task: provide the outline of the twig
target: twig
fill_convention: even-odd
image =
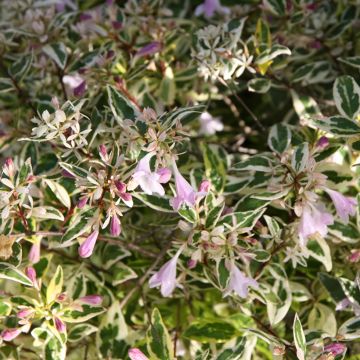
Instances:
[[[155,258],[158,256],[154,253],[137,245],[132,243],[128,243],[122,240],[108,237],[107,236],[99,235],[98,240],[106,242],[110,244],[119,246],[123,246],[128,249],[136,251],[148,257]],[[59,232],[43,231],[39,231],[37,232],[33,232],[29,234],[35,236],[40,236],[49,237],[53,236],[55,237],[59,236],[63,236],[65,232]],[[18,237],[17,238],[21,237],[30,236],[26,233],[18,233],[10,236],[14,237]],[[85,233],[83,236],[87,236]]]

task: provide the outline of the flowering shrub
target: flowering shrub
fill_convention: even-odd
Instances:
[[[360,134],[359,39],[359,9],[356,1],[274,0],[219,0],[189,1],[167,0],[14,0],[1,2],[0,13],[0,316],[0,359],[103,359],[160,360],[185,359],[205,360],[266,359],[358,359],[360,331],[360,232],[359,195]]]

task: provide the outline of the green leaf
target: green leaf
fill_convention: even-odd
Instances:
[[[338,331],[338,335],[340,335],[343,339],[348,340],[360,339],[360,317],[356,315],[356,317],[351,318],[343,323],[340,327]]]
[[[131,279],[137,278],[137,275],[135,271],[131,269],[132,268],[128,266],[121,262],[118,262],[112,266],[111,269],[112,274],[111,275],[109,280],[113,286],[116,286],[122,283]]]
[[[302,172],[305,168],[309,161],[309,148],[308,143],[303,143],[294,148],[294,150],[291,161],[291,165],[294,170],[298,173]]]
[[[306,352],[306,341],[302,325],[299,318],[297,313],[296,312],[293,324],[293,334],[297,357],[300,360],[305,360]]]
[[[155,210],[162,211],[160,212],[174,213],[174,209],[171,206],[167,197],[162,197],[155,195],[149,195],[142,193],[133,193],[132,196],[137,199],[142,203],[151,208]]]
[[[51,304],[61,292],[62,291],[63,283],[63,270],[61,266],[59,265],[47,288],[46,293],[46,298],[47,304]]]
[[[63,221],[64,217],[62,213],[57,209],[53,207],[49,206],[42,206],[40,207],[34,207],[32,210],[32,217],[36,218],[37,219],[49,219]]]
[[[184,337],[189,339],[194,340],[201,342],[225,342],[237,336],[238,332],[233,325],[227,322],[223,321],[213,321],[202,320],[193,323],[187,328],[183,334]]]
[[[113,303],[101,319],[98,331],[96,335],[96,345],[100,354],[101,354],[103,358],[122,359],[126,357],[129,346],[125,341],[128,335],[128,328],[118,301],[114,301]]]
[[[69,342],[78,342],[84,338],[97,331],[99,329],[98,328],[92,325],[88,324],[84,323],[86,324],[77,324],[71,328],[69,332],[68,331],[68,336],[67,338]]]
[[[256,155],[252,156],[248,159],[233,165],[234,170],[248,171],[251,170],[262,172],[272,172],[273,170],[271,165],[271,161],[269,157],[262,155]]]
[[[292,136],[290,128],[287,125],[279,123],[271,127],[270,132],[268,138],[268,144],[272,151],[282,154],[289,146],[291,142],[291,138]]]
[[[0,263],[0,277],[1,279],[5,279],[13,281],[29,286],[33,286],[33,284],[31,280],[24,274],[14,266],[6,263]]]
[[[196,223],[197,221],[197,215],[196,210],[191,206],[186,205],[188,204],[183,204],[179,210],[178,211],[179,214],[187,221],[191,223]]]
[[[335,82],[333,88],[333,95],[337,109],[339,110],[340,114],[351,119],[356,118],[360,111],[360,89],[358,85],[354,79],[350,76],[344,75],[345,76],[338,77]]]
[[[0,80],[0,93],[5,93],[11,91],[15,89],[14,84],[12,80],[8,78],[1,77]]]
[[[139,113],[138,109],[130,100],[117,90],[113,87],[108,85],[107,88],[108,99],[108,103],[113,114],[118,123],[122,124],[125,119],[129,119],[135,121]]]
[[[64,70],[66,65],[68,56],[67,53],[65,45],[62,43],[53,43],[55,44],[50,44],[43,47],[43,49],[44,53],[48,55],[57,65],[57,66],[63,70]]]
[[[71,200],[66,189],[61,185],[53,180],[45,179],[44,181],[46,185],[50,188],[52,192],[56,197],[63,205],[69,209],[71,206]]]
[[[172,68],[168,66],[165,71],[163,79],[161,81],[159,91],[159,95],[160,97],[163,101],[165,105],[171,105],[174,103],[176,91],[176,85]]]
[[[268,92],[271,87],[271,80],[263,78],[254,78],[256,79],[252,79],[247,83],[248,87],[248,90],[251,92],[261,93],[262,94]]]
[[[335,135],[350,136],[359,135],[360,131],[360,126],[354,121],[345,117],[339,116],[331,116],[333,117],[322,119],[314,119],[313,121],[316,126],[323,130],[331,133]]]
[[[322,238],[319,237],[314,240],[313,239],[309,240],[307,244],[307,248],[309,252],[309,255],[320,262],[325,266],[326,271],[331,271],[332,267],[332,259],[330,250],[329,246],[326,241]]]
[[[339,58],[338,59],[339,61],[344,63],[355,68],[356,68],[360,69],[360,56],[351,56],[353,57]]]
[[[281,55],[291,55],[291,53],[290,49],[285,46],[281,45],[275,45],[268,49],[264,50],[256,59],[255,63],[260,66],[272,61],[273,60],[277,57]]]
[[[273,14],[280,16],[284,16],[285,15],[286,7],[286,1],[284,0],[264,0],[264,4],[266,8],[270,10]]]
[[[346,295],[341,285],[340,281],[336,278],[331,276],[326,273],[320,273],[319,276],[321,282],[337,304],[346,298]]]
[[[216,226],[217,222],[223,211],[225,204],[226,203],[222,203],[221,205],[213,207],[209,212],[207,215],[205,222],[205,227],[206,229],[210,229]]]
[[[61,243],[64,244],[69,243],[74,239],[85,233],[89,228],[91,225],[91,221],[97,210],[96,208],[92,208],[84,210],[77,214],[64,234],[61,240]]]
[[[85,304],[81,304],[82,310],[65,310],[64,314],[61,317],[62,320],[68,323],[80,323],[84,322],[105,312],[105,309],[101,307],[96,306],[92,306]]]
[[[222,192],[224,188],[226,181],[226,155],[222,148],[214,145],[208,145],[202,142],[201,146],[202,152],[204,159],[205,168],[207,177],[218,192]]]
[[[151,320],[151,324],[147,332],[147,337],[146,335],[148,353],[150,354],[151,359],[162,360],[170,360],[174,359],[173,354],[173,350],[169,334],[162,320],[159,310],[155,308],[152,313]]]
[[[18,82],[20,82],[25,76],[30,69],[31,66],[33,61],[33,54],[31,53],[31,54],[22,56],[15,62],[10,66],[9,71],[10,76]]]
[[[217,356],[216,360],[240,360],[242,356],[245,352],[247,341],[246,337],[239,337],[236,342],[235,346],[230,347],[232,348],[227,348],[224,350]]]

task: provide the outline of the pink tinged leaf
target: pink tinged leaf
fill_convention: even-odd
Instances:
[[[77,300],[79,301],[86,304],[93,305],[99,305],[101,304],[103,300],[102,296],[98,295],[89,295],[82,297]]]
[[[32,282],[35,287],[38,287],[36,272],[34,268],[32,267],[27,267],[25,271],[26,275]]]
[[[11,341],[17,337],[21,332],[21,329],[17,328],[9,328],[2,331],[1,336],[4,341]]]
[[[79,253],[80,257],[85,258],[87,258],[91,256],[93,252],[99,233],[97,229],[90,234],[84,242],[80,245],[79,249]]]
[[[344,196],[339,192],[333,190],[327,189],[324,190],[327,192],[331,199],[336,209],[337,214],[343,222],[347,224],[349,220],[349,216],[353,216],[356,214],[356,210],[357,202],[354,198]]]
[[[121,224],[119,219],[117,215],[115,215],[111,217],[110,228],[110,232],[112,236],[119,236],[121,232]]]
[[[355,249],[351,250],[351,254],[348,256],[348,260],[353,263],[355,263],[359,262],[360,258],[360,251],[359,249],[355,250],[353,250]]]
[[[85,196],[81,198],[80,199],[77,204],[77,206],[80,210],[81,209],[87,204],[88,198],[89,197]]]
[[[58,332],[62,333],[66,332],[66,326],[64,322],[57,317],[54,317],[54,320],[55,326],[58,331]]]
[[[117,180],[114,182],[117,189],[120,193],[124,193],[126,190],[126,184],[120,181]]]
[[[32,313],[33,315],[34,310],[30,308],[26,308],[21,310],[17,313],[17,317],[21,319],[24,318],[25,318],[31,315]]]
[[[67,178],[75,179],[75,176],[66,170],[62,170],[62,176],[66,177]]]
[[[128,355],[131,360],[149,360],[140,350],[136,348],[133,348],[128,351]]]
[[[136,56],[140,57],[145,56],[152,55],[160,51],[162,47],[161,43],[156,41],[146,45],[137,51]]]
[[[31,263],[35,263],[39,262],[40,258],[40,242],[37,242],[32,245],[32,246],[29,253],[29,260]]]
[[[160,176],[159,181],[161,183],[167,183],[170,179],[172,174],[170,169],[166,168],[161,168],[157,170],[157,174]]]
[[[344,353],[347,348],[344,344],[340,343],[333,343],[329,344],[324,347],[324,351],[326,352],[330,352],[333,356],[336,356]]]

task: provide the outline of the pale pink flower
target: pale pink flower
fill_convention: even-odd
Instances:
[[[231,10],[227,7],[221,5],[220,0],[205,0],[203,4],[199,5],[195,10],[195,16],[199,16],[203,14],[206,18],[210,18],[214,16],[215,13],[225,14],[229,14]]]
[[[184,203],[191,207],[195,205],[197,194],[196,190],[189,184],[181,174],[178,169],[175,160],[173,164],[175,180],[176,195],[170,202],[174,210],[178,210]]]
[[[199,192],[201,193],[205,193],[209,192],[211,184],[212,183],[208,180],[204,180],[200,183],[199,188]]]
[[[29,316],[34,313],[34,309],[30,308],[25,308],[21,310],[17,313],[17,317],[21,319],[24,318],[28,317]]]
[[[177,262],[180,255],[183,249],[184,248],[180,248],[173,258],[167,262],[162,266],[158,272],[157,272],[150,278],[149,283],[150,288],[161,286],[161,292],[162,296],[167,297],[171,295],[175,288],[177,283],[176,280],[176,272]]]
[[[299,232],[300,243],[304,246],[306,243],[308,238],[313,235],[318,234],[324,237],[327,233],[328,229],[328,225],[332,225],[334,222],[333,216],[325,210],[325,206],[321,203],[316,205],[309,202],[303,208],[298,230]]]
[[[168,168],[159,168],[156,173],[160,176],[159,182],[163,184],[163,183],[167,183],[170,179],[172,174],[170,169]]]
[[[131,360],[149,360],[140,350],[136,348],[133,348],[128,351],[128,355]]]
[[[79,249],[79,253],[80,257],[85,258],[87,258],[91,256],[93,252],[96,243],[97,237],[98,239],[99,232],[98,230],[94,230],[80,246]]]
[[[132,179],[128,187],[131,190],[135,189],[139,185],[146,194],[151,195],[154,193],[156,193],[162,196],[166,193],[165,192],[160,180],[161,179],[161,175],[155,172],[152,172],[150,168],[150,160],[156,153],[152,152],[143,157],[139,162],[132,177]]]
[[[238,269],[238,267],[234,264],[232,264],[230,270],[230,277],[228,285],[226,290],[223,296],[227,296],[233,292],[234,292],[239,296],[242,298],[246,298],[248,295],[248,286],[252,287],[256,289],[258,288],[258,284],[256,280],[251,278],[246,277],[244,273]]]
[[[102,296],[98,295],[86,295],[88,296],[84,296],[76,300],[78,301],[86,304],[93,305],[99,305],[101,304],[103,300]]]
[[[219,117],[213,117],[210,113],[206,112],[203,112],[200,117],[199,122],[200,120],[200,134],[207,135],[213,135],[217,132],[221,131],[225,128]]]
[[[40,243],[38,240],[37,242],[33,244],[30,250],[28,257],[29,257],[29,261],[33,263],[37,263],[40,259]]]
[[[347,224],[349,220],[349,216],[353,216],[356,214],[356,210],[357,202],[354,198],[344,196],[339,192],[325,188],[323,189],[327,192],[331,199],[336,209],[337,214],[343,222]]]

